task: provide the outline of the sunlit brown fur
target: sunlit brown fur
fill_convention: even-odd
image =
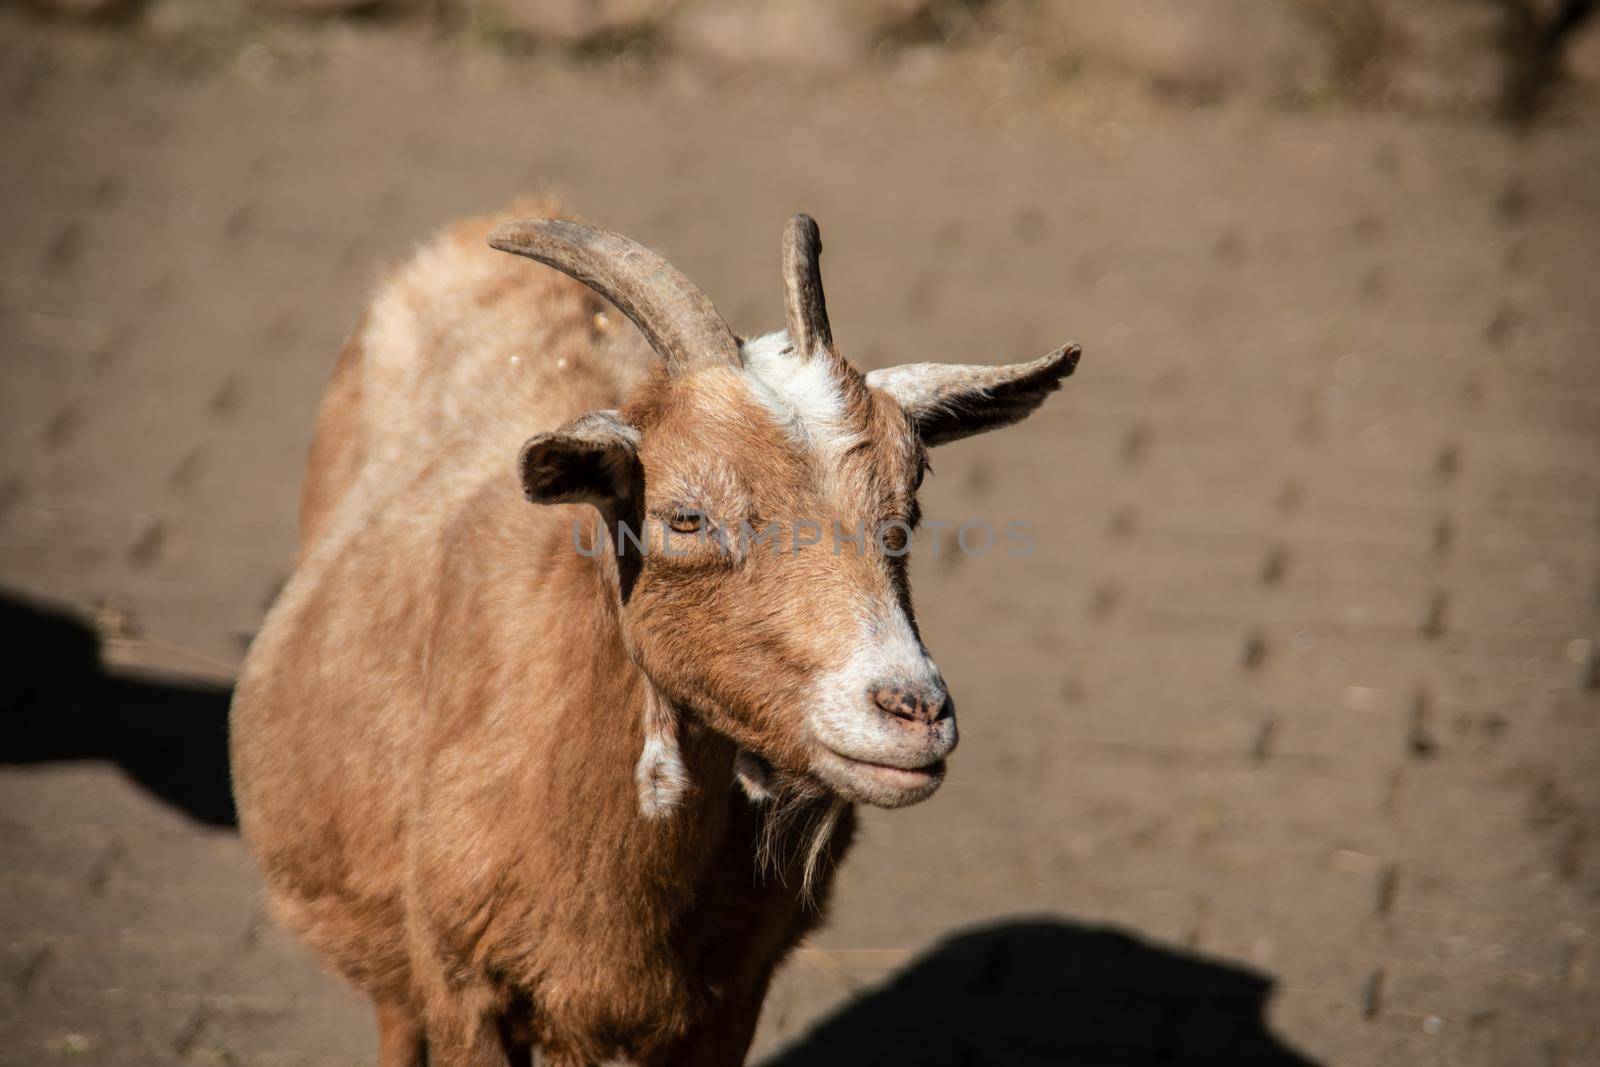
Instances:
[[[813,502],[793,482],[799,458],[773,435],[770,455],[750,443],[777,432],[730,381],[667,382],[633,332],[584,287],[555,272],[486,249],[487,218],[459,226],[391,278],[346,346],[322,410],[304,492],[302,564],[265,626],[239,681],[234,720],[234,772],[243,828],[264,867],[275,911],[379,1004],[385,1062],[400,1063],[417,1025],[426,1025],[433,1064],[502,1062],[504,1043],[535,1042],[558,1062],[592,1063],[620,1053],[647,1063],[739,1063],[773,966],[819,916],[830,873],[852,835],[850,811],[833,828],[815,901],[800,894],[801,845],[777,849],[778,870],[756,869],[762,811],[733,786],[734,737],[780,760],[804,761],[797,702],[807,678],[830,653],[828,634],[793,634],[795,603],[776,595],[749,602],[693,581],[698,560],[675,561],[672,575],[647,569],[629,603],[660,681],[706,716],[686,723],[680,740],[693,787],[681,808],[662,820],[642,819],[633,783],[644,681],[623,650],[612,561],[586,559],[571,548],[572,522],[593,523],[587,508],[530,506],[520,494],[513,460],[524,437],[587,410],[623,405],[650,429],[644,463],[662,487],[651,508],[701,473],[699,462],[678,463],[672,430],[713,436],[695,453],[740,457],[717,507],[741,508],[734,494],[764,486],[763,506],[798,514]],[[806,601],[825,598],[840,581],[821,572],[799,580]],[[683,658],[720,645],[714,670],[683,670]],[[729,717],[727,707],[763,708],[762,717]]]
[[[896,763],[826,754],[810,712],[820,677],[852,677],[851,655],[872,647],[873,612],[888,612],[923,671],[938,678],[915,636],[903,560],[868,538],[859,550],[774,551],[738,540],[747,525],[789,545],[799,519],[848,532],[914,516],[928,442],[1009,424],[1031,412],[1077,362],[1075,348],[1011,368],[916,365],[871,382],[832,355],[828,444],[806,443],[753,392],[748,367],[710,363],[669,375],[635,330],[586,287],[551,269],[488,249],[484,237],[501,216],[463,222],[423,248],[382,286],[344,348],[323,403],[302,495],[300,565],[266,620],[238,680],[232,719],[232,762],[241,827],[264,869],[274,911],[375,1001],[384,1067],[418,1064],[424,1040],[435,1067],[506,1062],[536,1046],[555,1063],[739,1064],[774,967],[821,915],[833,872],[854,833],[852,799],[909,804],[937,787],[955,724],[912,723],[872,706],[872,678],[831,704],[847,723],[858,712]],[[559,452],[524,451],[581,415],[624,435],[630,489],[561,496],[590,504],[529,504],[530,472],[563,476]],[[650,553],[584,555],[601,523],[624,516],[649,530]],[[688,786],[651,809],[647,754],[663,738],[676,746],[668,769]],[[664,550],[664,524],[682,507],[703,510],[723,533]],[[554,215],[555,204],[526,203],[510,215]],[[938,681],[928,711],[949,705]]]

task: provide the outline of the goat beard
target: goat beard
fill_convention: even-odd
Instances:
[[[800,897],[809,906],[815,906],[817,881],[824,861],[832,861],[832,850],[828,847],[847,802],[808,776],[778,769],[751,751],[741,748],[736,755],[734,767],[736,781],[757,810],[759,825],[755,848],[757,875],[775,877],[786,885],[793,874],[798,874]],[[664,817],[677,807],[692,784],[682,756],[679,739],[680,714],[669,699],[652,685],[648,686],[644,716],[644,744],[635,773],[642,815],[652,819]]]
[[[780,770],[754,754],[741,749],[735,761],[736,778],[757,809],[760,822],[756,845],[756,864],[758,875],[775,877],[786,884],[798,866],[800,897],[808,906],[815,906],[817,882],[824,861],[831,862],[833,853],[829,846],[847,802],[806,775]]]

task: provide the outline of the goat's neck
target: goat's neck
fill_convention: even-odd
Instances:
[[[582,639],[571,647],[572,677],[593,679],[588,699],[570,707],[569,714],[590,720],[565,723],[561,729],[572,765],[584,771],[563,777],[558,807],[593,814],[581,823],[618,836],[614,841],[574,840],[568,844],[593,856],[618,857],[618,862],[591,864],[588,870],[621,894],[641,894],[667,905],[666,912],[682,916],[698,902],[713,864],[720,861],[748,871],[743,884],[791,887],[798,902],[814,903],[814,875],[830,866],[849,841],[851,818],[840,819],[849,807],[801,780],[772,779],[772,792],[758,798],[736,784],[737,744],[671,704],[634,660],[622,625],[617,560],[607,553],[584,557],[563,543],[547,559],[557,588],[572,596],[563,626]],[[607,726],[593,719],[616,716]]]
[[[623,720],[612,729],[597,730],[594,723],[573,723],[573,733],[594,739],[603,750],[583,754],[584,763],[604,770],[604,779],[577,780],[570,784],[584,793],[581,803],[605,808],[598,825],[621,830],[624,840],[616,843],[637,862],[618,868],[618,876],[690,887],[697,880],[683,875],[705,864],[727,840],[734,782],[735,744],[675,707],[635,662],[622,627],[618,560],[609,551],[586,557],[564,544],[556,547],[555,566],[573,571],[557,579],[561,588],[582,588],[586,619],[570,618],[574,633],[585,635],[579,654],[593,659],[586,669],[598,687],[589,706],[601,715],[617,715]]]

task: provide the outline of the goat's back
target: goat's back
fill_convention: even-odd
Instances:
[[[344,347],[321,409],[302,496],[302,543],[296,572],[271,609],[238,676],[231,719],[231,755],[241,828],[260,859],[276,911],[360,985],[379,996],[405,996],[407,966],[401,901],[407,832],[428,708],[426,674],[433,623],[451,561],[478,560],[522,576],[529,545],[563,521],[555,509],[535,509],[521,498],[515,461],[523,439],[590,409],[616,407],[654,360],[636,330],[585,287],[554,270],[488,248],[485,235],[507,214],[461,222],[425,246],[385,281]],[[516,214],[550,214],[550,204],[522,204]],[[554,600],[571,594],[549,589],[539,595]]]
[[[329,529],[334,515],[358,481],[370,486],[363,498],[384,496],[386,488],[410,483],[426,465],[457,464],[463,488],[490,463],[510,472],[521,441],[585,411],[616,406],[647,371],[653,359],[636,330],[587,287],[550,268],[491,249],[485,239],[494,226],[509,218],[559,215],[556,202],[529,199],[496,214],[460,221],[426,244],[384,282],[344,346],[322,403],[302,489],[300,523],[302,560]]]

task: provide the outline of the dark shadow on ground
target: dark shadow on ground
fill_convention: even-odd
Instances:
[[[0,763],[17,764],[84,759],[108,760],[119,765],[143,787],[202,822],[217,826],[236,825],[228,770],[227,721],[230,693],[226,688],[110,674],[101,663],[97,634],[78,618],[0,592],[0,711],[4,724]]]
[[[1088,1067],[1197,1067],[1201,1065],[1266,1065],[1314,1067],[1313,1062],[1285,1047],[1267,1029],[1262,1015],[1271,980],[1245,969],[1157,947],[1117,931],[1039,919],[1006,923],[958,935],[929,952],[883,986],[867,991],[783,1054],[767,1061],[762,1067],[833,1067],[840,1064],[872,1064],[876,1067]]]

